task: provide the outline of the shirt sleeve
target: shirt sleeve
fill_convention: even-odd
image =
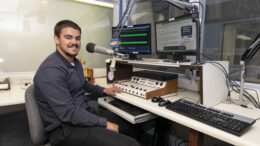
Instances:
[[[60,120],[65,123],[70,123],[74,125],[83,126],[101,126],[106,127],[106,123],[107,121],[105,118],[97,116],[87,111],[86,110],[86,106],[83,99],[85,99],[84,95],[75,95],[78,97],[72,97],[69,91],[66,81],[67,81],[66,76],[66,71],[56,67],[49,67],[42,70],[41,78],[40,76],[38,79],[38,85],[43,95],[52,109]],[[97,90],[97,91],[101,92],[101,88],[97,87],[97,89],[93,89],[96,87],[90,85],[91,91]]]
[[[104,91],[103,93],[104,88],[100,86],[96,85],[94,85],[90,83],[87,81],[85,81],[85,87],[84,88],[86,92],[91,93],[96,93],[100,95],[104,95]]]

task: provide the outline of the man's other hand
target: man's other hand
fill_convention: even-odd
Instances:
[[[108,95],[115,96],[116,94],[115,95],[116,92],[121,93],[123,92],[120,88],[116,87],[112,87],[110,88],[105,88],[103,91],[104,93]]]
[[[107,124],[106,129],[113,131],[117,133],[118,133],[119,126],[117,124],[107,121]]]

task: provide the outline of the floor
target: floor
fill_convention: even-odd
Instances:
[[[20,111],[12,113],[5,114],[0,116],[0,146],[33,146],[30,139],[29,127],[25,109],[24,111]]]

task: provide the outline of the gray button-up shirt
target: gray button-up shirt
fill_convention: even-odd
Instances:
[[[88,83],[84,78],[83,69],[81,64],[75,57],[74,62],[74,66],[69,63],[58,51],[56,51],[46,58],[44,62],[40,66],[36,73],[34,78],[35,94],[36,101],[38,105],[40,114],[42,118],[46,133],[53,130],[63,123],[68,123],[73,125],[82,126],[106,126],[106,119],[102,117],[97,116],[85,110],[90,106],[87,103],[87,98],[84,94],[85,92],[103,94],[103,88],[99,86]]]

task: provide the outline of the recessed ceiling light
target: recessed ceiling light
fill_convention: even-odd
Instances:
[[[44,4],[48,4],[48,1],[46,0],[42,0],[41,3]]]
[[[85,3],[92,4],[96,5],[101,6],[112,8],[114,7],[113,4],[108,3],[94,0],[73,0],[76,1]]]
[[[237,34],[237,36],[236,37],[243,40],[252,40],[252,38],[248,36],[241,34]]]
[[[3,63],[4,61],[4,59],[2,58],[0,58],[0,63]]]

